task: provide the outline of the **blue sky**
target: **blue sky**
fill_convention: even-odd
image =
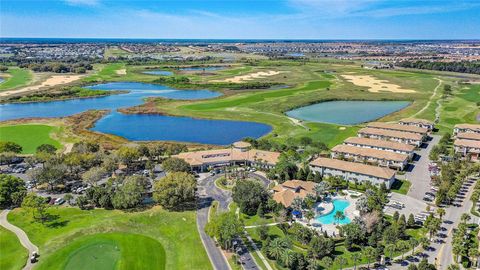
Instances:
[[[0,37],[90,37],[121,38],[177,38],[260,39],[480,39],[480,0],[433,0],[238,0],[178,0],[174,1],[152,0],[147,1],[133,0],[0,0]]]

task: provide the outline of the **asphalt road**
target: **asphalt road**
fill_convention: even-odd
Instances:
[[[228,211],[228,206],[232,201],[231,196],[231,192],[217,188],[214,183],[216,179],[223,175],[220,174],[213,176],[206,174],[201,174],[197,181],[197,191],[199,203],[197,211],[197,225],[202,241],[203,242],[213,266],[216,270],[230,269],[228,263],[225,259],[220,248],[216,246],[214,240],[207,235],[204,230],[205,226],[208,221],[208,211],[213,201],[218,201],[219,205],[219,211]],[[237,239],[238,245],[238,253],[242,259],[244,269],[259,269],[244,243],[239,239]],[[261,180],[262,180],[260,176],[254,175],[251,176]],[[264,179],[268,182],[268,179]]]

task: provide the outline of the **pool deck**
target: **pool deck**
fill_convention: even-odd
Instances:
[[[351,220],[360,215],[356,209],[356,204],[357,200],[356,198],[352,198],[348,195],[342,196],[337,195],[337,196],[332,197],[329,203],[325,203],[323,202],[315,205],[315,210],[318,207],[322,208],[321,215],[330,213],[333,209],[333,204],[331,201],[336,200],[347,200],[350,204],[345,208],[344,212],[345,216]],[[338,235],[339,231],[336,227],[338,225],[332,224],[322,224],[318,222],[314,219],[309,222],[305,219],[296,219],[296,223],[297,222],[301,224],[312,228],[323,233],[325,230],[329,236],[333,236]]]

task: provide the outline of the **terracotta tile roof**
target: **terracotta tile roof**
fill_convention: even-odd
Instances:
[[[454,141],[454,145],[457,146],[472,148],[479,148],[480,150],[480,141],[470,140],[461,139],[457,139]]]
[[[382,160],[386,160],[399,162],[403,162],[408,160],[408,155],[404,154],[387,151],[368,148],[364,148],[355,146],[347,145],[336,145],[332,150],[332,152],[342,153],[345,154],[349,154],[362,157],[369,157]]]
[[[242,151],[238,149],[232,148],[225,149],[220,149],[200,151],[188,152],[181,153],[173,157],[175,157],[183,159],[192,166],[199,166],[205,164],[209,164],[225,162],[225,163],[233,161],[243,161],[247,160],[252,162],[256,161],[260,161],[266,162],[270,165],[275,165],[278,161],[280,153],[276,152],[272,152],[252,149],[248,151]]]
[[[402,119],[398,122],[404,123],[421,124],[429,125],[433,125],[433,122],[432,122],[428,120],[423,119],[409,118],[406,118]]]
[[[313,166],[329,168],[339,170],[346,172],[356,173],[371,176],[384,179],[390,179],[395,176],[395,171],[387,168],[374,166],[358,163],[326,158],[318,158],[309,163]]]
[[[419,134],[414,133],[397,131],[380,129],[374,128],[363,128],[358,131],[359,134],[375,135],[389,137],[412,140],[421,141],[423,138],[423,136]]]
[[[467,132],[464,132],[456,134],[456,138],[461,139],[473,140],[480,141],[480,133]]]
[[[428,129],[420,127],[414,126],[387,123],[379,122],[372,122],[367,124],[367,127],[372,128],[401,131],[405,132],[409,132],[422,134],[426,134],[428,133]]]
[[[480,132],[480,124],[456,124],[454,128],[464,129],[468,129],[475,130],[475,131]]]
[[[275,191],[273,195],[273,199],[278,203],[282,203],[285,207],[289,207],[292,204],[293,200],[297,197],[304,199],[308,194],[314,194],[314,188],[316,183],[308,181],[296,180],[290,180],[271,188]],[[299,188],[298,192],[295,191]]]
[[[397,150],[401,151],[410,152],[414,151],[415,147],[416,146],[390,141],[380,140],[368,138],[356,137],[351,137],[346,139],[344,142],[347,143],[363,145],[368,146],[379,147],[389,149]]]

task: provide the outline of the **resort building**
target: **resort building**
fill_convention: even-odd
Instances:
[[[427,130],[432,131],[434,128],[434,123],[430,121],[423,119],[408,118],[404,118],[399,121],[399,124],[409,126],[414,126],[429,129]]]
[[[294,199],[298,197],[303,199],[309,195],[315,195],[314,187],[317,183],[309,181],[293,180],[288,180],[281,184],[277,185],[272,189],[274,193],[272,198],[278,203],[283,204],[286,208],[290,207]]]
[[[473,140],[457,139],[454,141],[454,145],[455,153],[460,153],[465,157],[469,157],[470,160],[475,161],[480,161],[480,141]]]
[[[369,128],[373,128],[389,130],[407,132],[415,133],[420,134],[426,136],[428,133],[428,129],[426,128],[419,127],[415,126],[403,125],[399,124],[395,124],[380,122],[372,122],[367,124],[368,129]]]
[[[363,128],[358,131],[358,136],[364,138],[371,138],[375,139],[386,140],[413,145],[418,147],[422,145],[422,143],[426,136],[420,134],[408,132],[397,131],[381,129],[373,128]]]
[[[458,134],[459,133],[468,133],[466,132],[473,133],[480,133],[480,124],[458,124],[454,126],[454,135]]]
[[[388,151],[375,149],[358,147],[349,145],[337,145],[332,149],[331,154],[331,158],[341,159],[345,159],[351,161],[363,163],[368,163],[374,165],[393,168],[403,170],[408,163],[409,156],[405,154],[396,153]]]
[[[281,153],[252,149],[250,144],[245,142],[235,142],[231,148],[210,150],[189,152],[186,152],[173,156],[182,159],[190,164],[192,170],[202,172],[206,171],[210,168],[221,167],[235,165],[255,166],[267,169],[273,168],[278,161],[280,154]]]
[[[366,182],[370,182],[374,184],[379,184],[384,183],[389,189],[395,180],[395,171],[387,168],[340,160],[325,158],[318,158],[310,162],[311,169],[319,173],[323,176],[339,176],[349,181]]]
[[[355,137],[350,137],[345,140],[343,144],[348,145],[360,147],[375,149],[387,151],[408,155],[409,159],[413,158],[415,146],[407,144],[390,141],[380,140],[367,138]]]
[[[480,133],[462,132],[455,134],[456,139],[472,140],[476,141],[480,141]]]

